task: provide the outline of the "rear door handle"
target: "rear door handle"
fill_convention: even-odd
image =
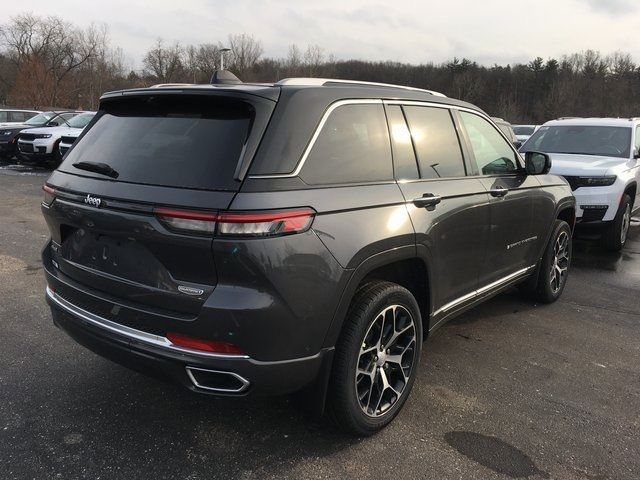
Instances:
[[[489,190],[489,193],[494,197],[504,197],[510,191],[506,188],[501,186],[499,187],[493,188]]]
[[[413,199],[413,203],[416,207],[421,208],[435,207],[437,204],[441,203],[442,199],[441,196],[429,193],[425,193],[422,197],[420,197]]]

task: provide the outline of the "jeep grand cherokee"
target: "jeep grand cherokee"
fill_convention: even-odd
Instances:
[[[48,286],[46,292],[55,324],[92,351],[137,370],[163,375],[195,391],[220,395],[272,394],[306,390],[320,412],[326,405],[343,429],[363,436],[389,424],[405,403],[415,379],[424,338],[453,316],[517,284],[539,301],[552,302],[561,295],[568,275],[576,203],[565,180],[549,174],[549,156],[530,151],[523,160],[487,115],[474,106],[434,92],[389,85],[314,79],[289,79],[273,84],[173,85],[108,93],[102,97],[98,114],[47,181],[42,209],[52,236],[42,253]]]

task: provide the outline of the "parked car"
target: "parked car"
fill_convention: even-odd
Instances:
[[[518,140],[510,123],[501,118],[497,117],[491,117],[494,122],[502,132],[505,136],[512,144],[515,148],[519,148],[521,146],[521,142]]]
[[[267,85],[217,83],[213,85],[169,86],[103,94],[96,118],[45,183],[42,209],[52,236],[42,256],[54,323],[82,345],[136,370],[165,376],[196,392],[231,396],[257,393],[280,394],[304,389],[318,413],[327,405],[342,428],[357,435],[372,434],[387,425],[402,408],[416,378],[423,339],[454,316],[517,284],[540,302],[554,302],[562,293],[568,274],[576,202],[565,180],[549,174],[549,156],[530,151],[524,161],[487,115],[474,106],[434,92],[390,85],[323,79],[290,79]]]
[[[10,109],[0,109],[0,127],[10,126],[19,124],[23,124],[23,123],[39,113],[41,113],[40,111],[32,110]]]
[[[577,200],[577,220],[583,226],[603,231],[602,241],[610,250],[619,251],[626,242],[632,212],[640,207],[638,184],[640,180],[640,119],[572,118],[546,122],[521,148],[521,152],[540,151],[550,154],[552,161],[552,173],[563,176],[569,183]]]
[[[529,138],[539,127],[539,125],[513,125],[513,130],[518,141],[522,143],[526,142]]]
[[[18,136],[18,150],[22,157],[34,160],[46,161],[52,159],[58,161],[62,158],[61,153],[58,147],[64,135],[78,137],[82,131],[95,115],[96,112],[78,112],[76,115],[66,120],[62,125],[55,127],[50,127],[35,128],[23,131]]]
[[[59,126],[77,114],[77,112],[72,112],[68,111],[62,112],[49,111],[38,114],[21,124],[14,124],[10,126],[0,128],[0,155],[6,158],[12,158],[17,152],[17,139],[20,132],[31,128]]]

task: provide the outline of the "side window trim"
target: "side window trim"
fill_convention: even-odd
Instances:
[[[423,179],[422,174],[420,163],[418,160],[418,156],[414,138],[410,132],[409,136],[417,168],[418,174],[418,179],[421,180]],[[406,126],[407,130],[411,132],[404,105],[400,105],[400,110]]]
[[[467,146],[472,166],[473,176],[480,177],[503,177],[507,176],[511,177],[515,177],[521,174],[524,168],[519,152],[513,147],[513,145],[499,128],[494,123],[491,118],[482,115],[472,110],[468,109],[457,109],[456,115],[457,119],[460,123],[460,129],[464,132],[465,142],[467,142]],[[473,151],[468,133],[462,122],[459,112],[459,110],[462,110],[466,112],[477,116],[487,121],[504,139],[515,154],[515,159],[518,165],[518,169],[512,173],[492,174],[485,175],[480,173],[477,166],[477,160]]]
[[[333,103],[326,112],[308,145],[296,170],[300,171],[298,176],[301,180],[309,185],[362,185],[384,183],[394,183],[393,150],[388,121],[384,105],[380,99],[364,99],[362,100],[345,100]],[[343,171],[340,179],[327,179],[332,176],[321,173],[313,180],[313,169],[324,163],[318,163],[316,156],[316,150],[323,152],[323,142],[334,136],[333,132],[334,122],[344,114],[351,115],[357,111],[361,111],[355,123],[348,122],[349,130],[355,131],[352,127],[359,125],[366,126],[366,141],[355,139],[349,139],[347,146],[347,151],[355,146],[371,150],[379,141],[376,152],[370,151],[363,158],[369,161],[359,166],[358,171],[377,172],[382,178],[367,178],[367,174],[354,176],[358,178],[349,177],[348,173]],[[386,137],[386,141],[377,140],[375,135],[370,138],[369,134],[376,131]],[[343,170],[342,166],[337,166],[333,171]],[[367,115],[357,108],[367,109]],[[372,162],[377,157],[378,162]],[[368,129],[373,126],[374,131]],[[348,161],[350,165],[355,163]]]
[[[418,169],[418,173],[419,177],[416,181],[431,181],[450,180],[469,176],[469,167],[465,153],[465,148],[459,130],[458,132],[459,127],[456,120],[457,111],[453,106],[444,104],[435,104],[424,102],[399,101],[396,104],[400,104],[403,116],[407,127],[410,131],[410,125],[405,108],[411,106],[416,106],[432,108],[439,108],[448,111],[450,117],[455,131],[463,162],[463,168],[465,172],[465,175],[461,177],[455,176],[456,177],[430,178],[423,178],[418,155],[418,151],[412,134],[410,137]],[[385,104],[394,104],[392,101],[385,101]]]
[[[391,150],[393,173],[394,181],[402,180],[398,177],[397,170],[398,162],[397,160],[398,156],[397,148],[394,141],[390,117],[391,113],[387,107],[397,107],[405,123],[405,128],[409,131],[408,123],[401,105],[389,105],[383,102],[383,107],[384,109]],[[415,147],[411,138],[412,151],[413,153],[413,161],[415,165],[418,176],[418,178],[404,181],[413,181],[420,180],[420,168],[415,151]]]
[[[510,149],[515,153],[515,157],[519,167],[519,170],[524,170],[524,166],[522,158],[517,150],[512,144],[488,116],[471,108],[455,105],[442,104],[433,102],[421,101],[393,100],[384,100],[385,104],[393,105],[414,106],[424,106],[451,109],[450,110],[455,121],[456,116],[461,111],[467,112],[476,115],[490,123],[506,141]],[[475,156],[473,159],[475,164]]]
[[[295,168],[292,172],[281,174],[262,174],[250,175],[249,178],[257,178],[261,179],[276,178],[293,178],[298,177],[311,151],[325,124],[333,111],[337,108],[344,105],[373,104],[383,104],[383,99],[346,99],[337,101],[327,107],[313,133],[310,140],[305,149]]]

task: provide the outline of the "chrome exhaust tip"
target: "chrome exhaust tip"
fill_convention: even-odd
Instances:
[[[243,377],[235,373],[187,366],[185,367],[188,377],[196,388],[213,392],[228,394],[236,394],[244,392],[249,386],[250,382]]]

